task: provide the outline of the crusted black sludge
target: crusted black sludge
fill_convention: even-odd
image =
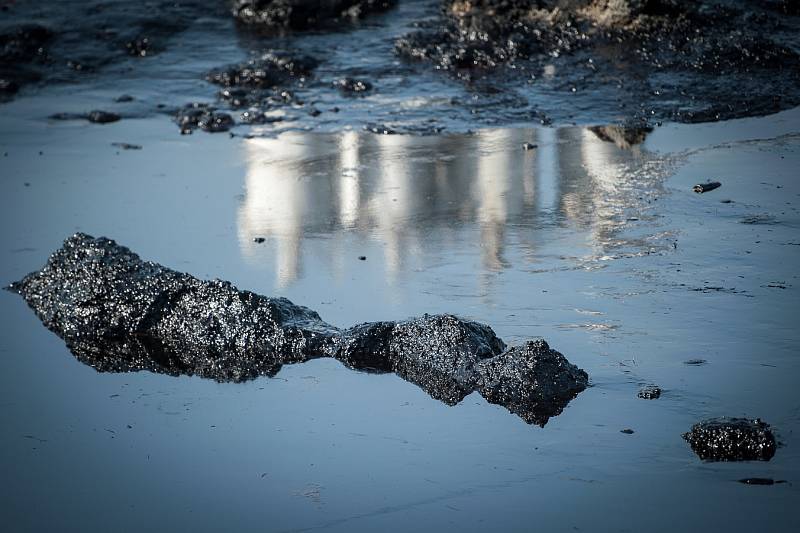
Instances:
[[[693,451],[702,459],[708,461],[747,461],[754,460],[769,461],[774,455],[777,447],[775,439],[769,425],[759,419],[733,418],[720,418],[707,420],[694,425],[689,432],[684,434],[683,438],[689,443]]]
[[[454,406],[475,389],[480,379],[477,368],[479,361],[497,356],[506,346],[489,327],[475,322],[465,321],[451,315],[426,315],[420,318],[401,322],[382,322],[359,325],[344,332],[336,357],[352,368],[394,372],[403,378],[421,387],[433,397]]]
[[[10,287],[22,295],[47,327],[61,336],[80,360],[102,371],[148,370],[172,374],[198,375],[224,381],[239,381],[263,374],[274,374],[282,363],[303,361],[323,354],[325,345],[337,331],[322,321],[316,313],[282,298],[268,298],[237,289],[224,281],[204,281],[141,259],[128,249],[104,238],[95,239],[85,234],[77,234],[66,240],[63,247],[52,255],[44,269],[28,276]]]
[[[508,349],[498,356],[486,359],[480,362],[477,368],[480,379],[478,391],[491,403],[502,405],[528,422],[543,426],[550,417],[560,414],[569,401],[586,388],[588,381],[586,372],[573,365],[560,353],[551,349],[544,340],[528,341],[521,346]]]
[[[550,417],[559,414],[571,399],[588,386],[588,376],[541,340],[508,349],[488,326],[449,315],[429,315],[405,321],[368,323],[342,330],[324,322],[317,313],[283,298],[271,298],[240,290],[224,280],[205,281],[141,259],[136,254],[110,240],[78,233],[68,239],[43,268],[9,287],[22,296],[47,328],[60,335],[76,358],[102,372],[149,371],[174,375],[195,375],[233,383],[278,372],[282,365],[331,356],[353,369],[374,372],[392,372],[422,388],[433,397],[453,406],[476,389],[490,402],[503,405],[529,423],[544,425]]]

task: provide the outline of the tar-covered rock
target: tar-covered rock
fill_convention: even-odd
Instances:
[[[776,449],[776,441],[769,425],[758,419],[734,418],[719,418],[705,421],[694,425],[689,432],[684,434],[683,438],[688,441],[693,451],[702,459],[708,461],[746,461],[755,460],[768,461],[774,456]]]
[[[491,403],[502,405],[528,422],[543,425],[547,422],[548,418],[560,414],[569,401],[588,386],[588,374],[571,363],[561,354],[553,349],[543,340],[528,341],[521,346],[510,348],[499,355],[482,361],[476,366],[480,378],[478,391]]]
[[[76,358],[100,371],[123,372],[143,370],[174,375],[193,375],[234,382],[277,373],[281,365],[332,356],[353,369],[374,372],[392,372],[423,389],[434,398],[453,405],[475,390],[491,402],[502,405],[528,422],[544,425],[549,417],[558,415],[572,398],[588,386],[588,376],[541,340],[508,349],[488,326],[451,315],[429,315],[404,321],[367,323],[343,330],[324,322],[317,313],[283,298],[271,298],[240,290],[224,280],[204,281],[145,260],[112,240],[79,233],[67,239],[42,268],[8,288],[22,296],[47,328],[60,335]]]

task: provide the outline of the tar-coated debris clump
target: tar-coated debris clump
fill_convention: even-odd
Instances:
[[[270,51],[242,63],[230,65],[213,70],[206,75],[206,80],[221,87],[217,97],[233,109],[249,108],[247,117],[243,121],[250,124],[259,124],[269,122],[261,119],[266,111],[292,104],[302,104],[294,95],[294,90],[305,87],[319,63],[314,57],[303,55],[291,55],[275,51]]]
[[[662,390],[660,387],[653,385],[649,385],[640,389],[637,395],[639,399],[649,399],[647,400],[657,399],[661,396]]]
[[[708,182],[704,183],[697,184],[693,186],[693,191],[696,193],[703,193],[711,191],[721,187],[721,182]]]
[[[141,259],[131,251],[111,240],[78,233],[66,240],[40,271],[33,272],[9,288],[22,296],[47,328],[59,335],[76,358],[100,371],[121,372],[145,370],[172,375],[195,375],[217,380],[238,382],[262,375],[274,376],[283,365],[323,357],[334,357],[352,369],[373,372],[392,372],[423,389],[433,397],[452,405],[476,390],[490,402],[501,405],[530,423],[544,425],[550,417],[558,415],[569,401],[588,386],[588,375],[542,341],[534,341],[508,349],[488,326],[449,315],[429,315],[404,321],[368,323],[342,330],[323,321],[317,313],[283,298],[271,298],[240,290],[223,280],[205,281]]]
[[[734,418],[719,418],[705,421],[694,425],[689,432],[684,434],[683,438],[688,441],[692,449],[702,460],[711,461],[750,461],[754,460],[769,461],[774,455],[777,447],[775,439],[769,425],[758,419]]]
[[[205,104],[190,104],[180,109],[173,118],[180,128],[182,134],[190,134],[197,128],[210,133],[217,133],[227,131],[235,125],[235,121],[229,114],[221,112],[217,112],[214,108]]]

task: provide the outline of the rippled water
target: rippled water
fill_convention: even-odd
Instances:
[[[234,385],[148,374],[100,374],[78,362],[14,294],[1,293],[0,382],[3,516],[17,530],[266,529],[405,530],[411,522],[423,529],[643,529],[708,528],[783,530],[797,524],[791,505],[797,499],[799,405],[791,393],[798,372],[797,347],[798,113],[710,125],[658,127],[641,145],[621,148],[585,128],[501,129],[437,137],[381,136],[350,130],[334,133],[287,132],[276,139],[177,134],[173,124],[156,116],[103,126],[50,122],[41,117],[83,101],[85,94],[66,95],[58,87],[40,97],[22,98],[3,108],[1,173],[0,278],[8,283],[39,267],[65,236],[77,230],[110,236],[149,259],[204,277],[218,277],[259,293],[287,296],[337,325],[450,311],[490,324],[508,343],[541,336],[591,375],[593,385],[542,430],[473,395],[451,408],[395,376],[359,374],[327,359],[284,368],[275,378]],[[680,437],[695,421],[719,415],[764,417],[785,445],[769,463],[713,464],[699,461]],[[773,487],[744,486],[735,480],[757,476],[790,481]],[[690,186],[711,177],[724,183],[718,191],[696,196]],[[660,400],[637,399],[640,386],[651,382],[665,389]],[[110,142],[142,144],[142,150],[120,150]]]

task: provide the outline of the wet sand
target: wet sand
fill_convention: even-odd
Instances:
[[[262,294],[287,297],[337,326],[450,311],[491,325],[510,345],[540,336],[590,375],[592,385],[542,429],[530,425],[474,394],[454,408],[440,403],[396,376],[356,373],[329,359],[285,367],[277,376],[234,385],[150,374],[101,374],[77,361],[15,295],[0,292],[0,406],[3,516],[19,530],[196,529],[322,530],[334,531],[405,530],[410,522],[428,530],[708,529],[785,531],[800,525],[792,510],[800,477],[800,405],[792,392],[800,367],[797,357],[800,111],[720,123],[658,126],[643,143],[622,148],[586,128],[483,129],[472,135],[386,136],[350,129],[329,133],[286,131],[273,138],[242,139],[219,135],[180,136],[167,117],[150,115],[105,125],[47,120],[55,112],[83,110],[114,87],[83,93],[57,86],[6,104],[0,124],[0,281],[11,282],[37,268],[75,230],[113,238],[154,260],[205,279],[220,278]],[[781,445],[770,462],[703,463],[680,436],[701,419],[719,416],[762,417],[772,425]],[[663,388],[658,400],[637,399],[639,388],[652,383]],[[761,487],[736,482],[747,477],[789,481]],[[712,179],[723,187],[698,195],[691,186]],[[123,150],[112,141],[140,145],[142,150]]]

